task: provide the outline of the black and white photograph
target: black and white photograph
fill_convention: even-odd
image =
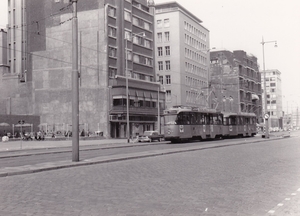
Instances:
[[[11,216],[300,216],[300,0],[294,0],[46,0],[0,0],[0,215]]]

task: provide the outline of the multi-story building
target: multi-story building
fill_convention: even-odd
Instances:
[[[154,1],[140,0],[88,0],[78,1],[79,57],[78,65],[80,74],[79,83],[79,113],[80,129],[91,131],[102,131],[107,137],[125,137],[127,123],[126,94],[127,80],[129,89],[129,118],[131,135],[158,128],[158,112],[162,112],[164,105],[164,93],[156,81],[154,47]],[[5,113],[40,115],[41,119],[41,128],[46,131],[68,131],[72,122],[71,108],[72,104],[71,74],[72,70],[72,3],[68,0],[32,0],[28,1],[18,0],[9,0],[9,21],[8,25],[9,67],[10,81],[1,84],[1,89],[9,89],[3,101],[10,97],[9,102],[11,106],[3,105],[0,110]]]
[[[202,25],[202,21],[179,4],[175,2],[155,4],[155,39],[156,43],[155,48],[156,71],[159,76],[158,79],[163,85],[166,92],[166,106],[169,107],[176,105],[183,105],[203,107],[208,107],[207,99],[208,91],[209,47],[209,30]]]
[[[211,82],[210,88],[211,94],[211,108],[217,109],[218,111],[240,113],[255,113],[258,118],[262,122],[262,99],[261,76],[258,69],[257,58],[254,56],[246,53],[245,51],[239,50],[233,51],[221,50],[219,51],[214,51],[210,53],[210,58],[211,62],[210,66]]]
[[[282,98],[281,77],[281,73],[279,70],[275,69],[270,69],[272,70],[266,70],[261,72],[261,79],[264,80],[264,76],[266,79],[265,81],[266,83],[266,87],[264,86],[264,82],[262,82],[263,89],[266,89],[267,103],[267,112],[270,116],[270,127],[274,128],[278,127],[279,128],[283,128],[283,120],[282,122],[283,114]],[[263,102],[265,101],[264,97],[264,93],[263,96]]]

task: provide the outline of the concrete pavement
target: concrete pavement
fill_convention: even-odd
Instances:
[[[217,142],[205,143],[208,145],[201,145],[194,147],[190,147],[182,148],[168,149],[144,152],[125,154],[114,155],[98,157],[80,161],[78,162],[72,162],[71,160],[63,161],[59,161],[43,163],[33,165],[29,165],[17,167],[8,167],[0,169],[0,177],[15,175],[26,174],[51,170],[66,168],[70,167],[81,166],[125,160],[138,158],[151,157],[168,154],[172,154],[182,152],[194,151],[201,150],[209,148],[215,148],[224,146],[245,144],[261,142],[268,141],[290,137],[288,133],[282,133],[276,135],[272,134],[269,139],[264,139],[259,135],[252,139],[232,139],[232,141],[226,143],[221,141]],[[16,151],[21,149],[38,149],[49,148],[72,147],[72,140],[56,141],[48,141],[23,141],[19,141],[0,143],[1,146],[0,151]],[[150,143],[127,143],[127,139],[103,139],[99,140],[80,140],[80,146],[91,146],[112,147],[129,146],[149,144]]]

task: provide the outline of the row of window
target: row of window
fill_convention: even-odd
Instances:
[[[162,61],[158,61],[158,69],[159,71],[163,71],[164,69],[164,62]],[[165,70],[171,70],[171,65],[169,60],[167,61],[165,61]]]
[[[138,45],[141,46],[148,48],[152,48],[152,41],[146,38],[141,35],[138,35],[125,30],[125,39],[129,41],[132,41],[133,43]]]
[[[185,57],[199,62],[200,63],[204,65],[207,65],[207,57],[204,56],[197,52],[198,51],[191,50],[187,48],[185,48]]]
[[[136,1],[133,1],[132,4],[134,6],[147,12],[149,12],[149,8],[147,6],[143,5]],[[130,2],[132,1],[130,0],[126,0]]]
[[[132,79],[136,79],[148,81],[153,81],[153,77],[148,75],[142,74],[135,72],[130,71],[132,70],[128,70],[129,77],[134,78]],[[114,78],[117,74],[117,69],[113,67],[109,67],[109,77]]]
[[[207,87],[207,82],[203,81],[202,80],[187,76],[185,78],[185,83],[187,86],[196,87],[200,87],[202,88]]]
[[[177,125],[219,125],[223,125],[223,118],[221,114],[211,113],[212,114],[202,113],[184,112],[182,112],[177,115],[176,122]]]
[[[206,69],[195,65],[188,62],[185,62],[185,71],[199,76],[202,77],[206,77],[207,73]]]
[[[153,60],[152,58],[137,54],[133,54],[133,62],[141,64],[148,66],[153,66]],[[117,49],[113,47],[109,47],[109,56],[112,57],[118,57],[116,56],[117,52]],[[132,60],[132,53],[129,51],[127,51],[127,58],[128,60]]]
[[[192,37],[186,34],[185,35],[185,43],[199,50],[208,50],[206,44],[200,42],[199,40],[195,39]]]
[[[163,33],[162,32],[158,32],[157,35],[157,42],[159,43],[163,42]],[[169,42],[170,40],[170,32],[164,32],[164,42]]]
[[[207,37],[206,33],[203,32],[192,25],[185,21],[184,22],[184,29],[193,34],[199,38],[205,41],[206,41]]]
[[[165,78],[167,86],[168,85],[172,84],[171,83],[171,75],[166,75]],[[163,86],[164,82],[164,77],[163,76],[159,76],[159,81]]]
[[[150,30],[152,26],[152,24],[144,20],[134,16],[132,18],[132,23],[137,26],[141,27],[147,30]]]
[[[158,102],[157,104],[157,99],[152,99],[146,100],[145,98],[141,99],[135,98],[137,99],[131,99],[130,97],[129,102],[129,106],[134,107],[140,107],[157,108]],[[113,99],[113,106],[126,106],[126,99]],[[160,103],[160,107],[163,108],[165,108],[164,107],[163,103]]]
[[[167,19],[161,20],[157,20],[156,22],[157,26],[155,27],[159,28],[166,27],[164,28],[169,27],[170,27],[170,21],[167,17]]]
[[[165,56],[170,56],[170,46],[165,46],[165,52],[163,52],[163,47],[157,47],[158,56],[163,56],[163,53],[165,53]]]

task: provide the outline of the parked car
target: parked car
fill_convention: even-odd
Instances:
[[[142,142],[151,142],[156,140],[160,142],[161,141],[162,141],[164,137],[161,133],[160,135],[157,131],[144,131],[144,134],[140,136],[139,135],[139,140],[137,141]]]

